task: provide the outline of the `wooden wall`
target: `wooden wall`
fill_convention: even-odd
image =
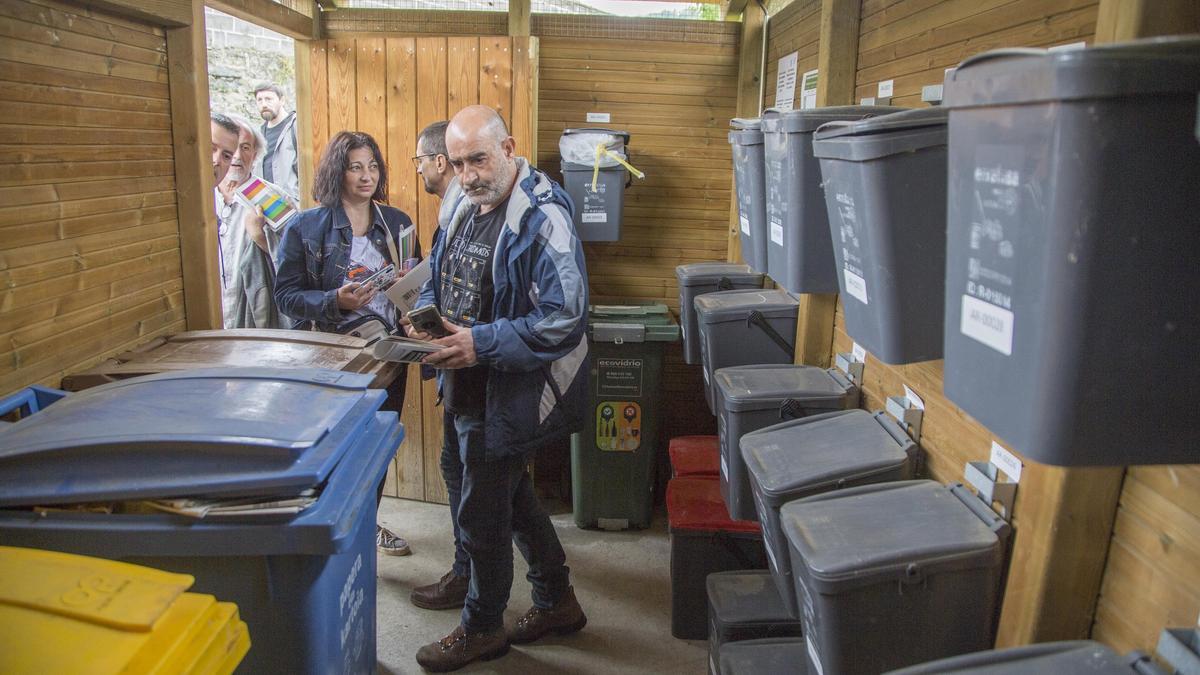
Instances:
[[[184,315],[165,39],[162,29],[53,0],[0,0],[0,281],[0,396],[32,383],[57,386],[63,373],[79,370],[161,334],[183,330]]]
[[[309,73],[311,147],[314,166],[329,138],[342,130],[359,130],[373,135],[387,158],[390,203],[405,212],[418,224],[422,246],[427,252],[437,225],[438,199],[426,194],[412,164],[418,133],[429,123],[446,119],[466,105],[481,103],[497,109],[512,129],[520,155],[533,143],[537,54],[537,39],[494,36],[454,37],[360,36],[310,42],[303,70]],[[435,382],[421,382],[416,368],[410,369],[403,421],[407,435],[393,464],[384,492],[399,497],[445,502],[446,495],[438,464],[442,441],[441,407],[435,407]]]
[[[998,645],[1092,636],[1122,651],[1136,648],[1152,652],[1162,627],[1194,625],[1200,605],[1200,466],[1136,467],[1068,470],[1026,462],[1014,515],[1014,553]],[[919,108],[921,86],[942,82],[944,71],[970,55],[995,48],[1022,46],[1045,47],[1081,41],[1092,43],[1097,24],[1098,0],[862,0],[854,99],[875,95],[878,81],[894,79],[893,104]],[[922,396],[926,405],[922,443],[927,475],[940,481],[959,481],[966,461],[987,460],[991,441],[999,439],[942,395],[942,361],[891,367],[868,356],[865,374],[863,407],[879,409],[888,395],[902,395],[905,383]],[[815,67],[822,3],[794,0],[770,20],[764,105],[774,104],[775,61],[790,52],[800,50],[799,72]],[[850,351],[852,345],[838,303],[831,353]]]
[[[613,303],[631,299],[665,303],[678,313],[679,303],[675,267],[684,263],[724,260],[727,254],[731,154],[727,139],[728,122],[735,114],[737,99],[737,25],[681,22],[674,41],[638,37],[638,19],[628,19],[619,38],[543,37],[539,97],[539,166],[559,179],[558,139],[566,127],[603,126],[630,131],[630,162],[647,174],[626,190],[621,239],[615,243],[585,243],[592,303]],[[661,429],[662,440],[685,433],[715,433],[715,422],[704,403],[701,374],[697,367],[684,365],[679,344],[668,346],[663,378],[664,393],[674,404]],[[587,112],[606,112],[612,116],[608,124],[588,124]],[[689,40],[694,30],[719,31],[703,43]]]

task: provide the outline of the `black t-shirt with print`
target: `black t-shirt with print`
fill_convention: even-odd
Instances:
[[[477,206],[448,243],[440,274],[440,312],[451,322],[467,327],[493,321],[493,296],[494,292],[492,271],[494,250],[503,226],[508,201],[506,200],[487,213],[480,215]],[[481,415],[485,407],[488,369],[484,364],[468,368],[447,371],[443,381],[443,398],[448,410],[456,414]]]

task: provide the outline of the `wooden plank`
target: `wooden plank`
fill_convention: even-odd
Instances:
[[[424,444],[422,412],[422,389],[420,368],[409,367],[407,377],[406,393],[401,420],[405,430],[405,437],[397,451],[394,464],[395,468],[396,497],[421,500],[425,498],[425,472],[423,448]]]
[[[72,50],[63,54],[72,56],[75,51],[157,68],[165,67],[166,57],[164,50],[143,48],[124,44],[111,38],[100,38],[46,25],[40,21],[28,22],[8,17],[0,16],[0,38],[24,40],[40,44],[50,44],[63,49]]]
[[[313,176],[315,172],[314,153],[318,151],[313,143],[303,141],[314,137],[314,117],[311,113],[314,109],[312,47],[308,42],[296,41],[294,45],[296,100],[296,110],[309,112],[309,114],[297,114],[297,165],[299,182],[298,186],[302,208],[309,208],[313,205],[311,196]]]
[[[330,96],[328,54],[328,41],[313,41],[309,46],[308,66],[310,75],[310,90],[311,160],[311,171],[314,175],[330,136]],[[302,190],[302,202],[307,208],[312,206],[311,190]],[[298,44],[297,49],[303,48]]]
[[[443,416],[443,409],[433,404],[437,397],[437,380],[422,381],[422,423],[424,442],[424,501],[445,504],[449,501],[444,480],[440,470],[440,458],[444,431]]]
[[[386,85],[386,59],[385,42],[383,38],[364,38],[356,41],[357,52],[355,86],[357,94],[356,129],[373,137],[382,146],[386,147],[387,133],[387,114],[385,97]]]
[[[1125,41],[1147,36],[1194,33],[1200,32],[1200,5],[1193,0],[1100,0],[1095,40],[1099,43]]]
[[[181,27],[196,24],[195,3],[191,0],[91,0],[90,4],[124,17],[128,17],[167,27]]]
[[[94,37],[112,40],[124,45],[155,50],[165,53],[166,46],[160,30],[157,34],[125,26],[98,18],[88,16],[78,10],[42,5],[32,2],[23,2],[11,1],[0,4],[0,15]]]
[[[480,39],[480,82],[479,103],[491,107],[497,111],[511,130],[512,118],[512,97],[513,75],[512,67],[511,38],[503,37],[486,37]],[[545,82],[539,75],[539,82]]]
[[[167,130],[153,130],[97,128],[45,127],[36,126],[0,124],[0,143],[17,145],[16,144],[92,145],[159,146],[171,147],[171,132]]]
[[[38,204],[0,208],[0,229],[7,226],[50,221],[58,219],[100,214],[108,212],[174,204],[175,200],[174,192],[149,192],[100,198],[80,200],[72,202],[50,202]],[[14,254],[14,249],[0,252],[0,269],[4,266],[3,262],[5,254]],[[46,223],[47,228],[57,232],[59,226],[55,223]],[[23,259],[34,251],[20,252]]]
[[[411,146],[404,150],[412,156],[416,141],[416,133],[428,124],[449,118],[448,107],[447,72],[448,62],[446,38],[416,38],[417,90],[414,129]],[[437,226],[438,199],[421,189],[417,189],[417,211],[412,216],[418,225],[422,245],[425,251],[431,245],[433,234]],[[428,430],[428,418],[424,426]]]
[[[165,31],[158,22],[126,17],[100,9],[88,6],[83,6],[70,0],[27,0],[28,3],[39,7],[63,12],[72,17],[92,19],[106,26],[111,26],[115,28],[123,28],[143,33],[161,38],[165,37]]]
[[[54,105],[20,102],[0,101],[0,119],[10,120],[19,124],[52,126],[103,127],[132,125],[161,130],[170,128],[171,116],[164,114],[123,112],[91,108],[77,108]]]
[[[288,36],[297,40],[305,40],[313,38],[317,33],[314,19],[273,0],[206,0],[207,4],[218,10],[254,24]]]
[[[356,74],[356,45],[354,40],[331,40],[327,42],[328,54],[329,106],[329,139],[344,130],[352,131],[356,129],[357,120],[356,109],[357,95],[355,78]]]
[[[66,89],[59,86],[54,86],[6,82],[0,81],[0,95],[3,99],[16,102],[50,104],[125,112],[159,114],[165,117],[169,112],[169,105],[166,99],[131,97]]]
[[[169,90],[165,83],[132,80],[87,72],[9,61],[0,61],[0,79],[10,81],[72,89],[96,96],[102,93],[117,94],[123,97],[142,97],[166,101],[169,97]]]
[[[540,43],[537,37],[524,37],[512,39],[513,57],[512,118],[512,134],[516,141],[517,153],[536,160],[538,148],[539,113],[538,98],[540,83]]]
[[[479,60],[480,40],[476,37],[449,37],[447,41],[447,110],[450,115],[464,107],[479,103],[480,77],[480,67]]]
[[[0,145],[0,164],[16,163],[25,164],[55,162],[79,162],[88,160],[105,161],[135,161],[149,159],[166,159],[170,161],[173,156],[170,146],[149,146],[137,147],[104,145],[96,146],[60,146]]]
[[[69,70],[119,77],[148,82],[165,83],[167,79],[167,69],[161,66],[133,62],[107,56],[77,51],[65,53],[55,46],[19,39],[0,39],[0,59],[22,63],[51,67],[58,67]]]
[[[204,13],[202,2],[191,2],[191,26],[168,29],[166,35],[170,70],[171,124],[175,154],[174,165],[178,204],[186,321],[189,330],[211,329],[222,325],[216,254],[216,217],[212,202],[214,183],[211,165],[207,62]]]
[[[387,107],[389,112],[387,122],[387,155],[390,171],[389,197],[392,204],[406,213],[417,223],[419,180],[415,174],[409,159],[414,155],[418,130],[416,126],[416,105],[417,93],[415,42],[413,38],[388,38],[386,42],[387,58]],[[428,252],[431,241],[422,237],[423,250]]]

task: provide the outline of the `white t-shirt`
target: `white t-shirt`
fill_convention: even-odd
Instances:
[[[353,236],[352,241],[350,258],[344,283],[351,281],[365,279],[388,264],[387,258],[375,248],[367,236]],[[391,329],[395,327],[394,320],[395,309],[393,304],[381,290],[368,304],[359,309],[343,313],[342,326],[366,314],[372,314],[381,317]]]

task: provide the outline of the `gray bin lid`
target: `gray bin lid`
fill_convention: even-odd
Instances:
[[[727,278],[732,282],[753,283],[761,288],[763,274],[753,271],[749,265],[738,263],[716,262],[702,262],[679,265],[675,270],[679,285],[685,287],[716,284],[723,278]]]
[[[966,59],[949,76],[945,84],[943,105],[953,108],[1172,93],[1194,93],[1200,90],[1200,38],[1192,36],[1173,36],[1147,39],[1075,50],[1053,52],[1037,49],[1005,49],[989,51]]]
[[[779,594],[778,588],[770,572],[766,570],[740,570],[710,573],[705,581],[710,609],[722,623],[741,625],[790,623],[796,621],[789,613]]]
[[[859,161],[863,161],[947,144],[947,127],[949,111],[943,108],[934,107],[908,110],[896,113],[854,121],[836,121],[823,124],[814,134],[813,153],[815,157]]]
[[[742,455],[766,502],[773,507],[826,490],[831,485],[895,469],[916,454],[917,446],[891,418],[881,411],[873,414],[860,408],[799,418],[744,434],[740,441]]]
[[[792,547],[799,552],[817,589],[826,594],[838,594],[854,588],[895,581],[917,582],[939,573],[1001,566],[1005,550],[998,533],[1007,536],[1007,525],[993,512],[990,524],[984,522],[980,508],[968,504],[968,499],[983,504],[961,485],[946,486],[927,479],[876,484],[830,492],[785,504],[780,511],[784,533]]]
[[[74,394],[17,423],[0,428],[0,506],[26,506],[205,495],[262,495],[295,493],[325,481],[348,448],[354,446],[386,395],[368,388],[374,376],[316,369],[237,368],[233,367],[171,372],[119,381]]]
[[[942,659],[890,672],[889,675],[924,675],[966,673],[977,675],[1135,675],[1161,672],[1151,664],[1148,656],[1135,652],[1125,656],[1119,656],[1106,646],[1094,641],[1082,640],[1035,644],[1006,649],[991,650]]]
[[[829,121],[862,119],[868,117],[885,115],[905,110],[905,108],[890,106],[834,106],[830,107],[784,111],[780,111],[774,108],[767,109],[763,114],[761,126],[764,133],[805,133],[814,131],[823,124]]]
[[[740,289],[740,290],[723,291],[701,295],[695,298],[694,303],[700,323],[719,323],[731,321],[744,321],[750,312],[757,310],[767,318],[793,317],[797,314],[799,302],[797,297],[783,290]]]
[[[758,118],[749,119],[743,118],[735,118],[730,121],[731,129],[728,134],[729,143],[732,145],[761,145],[763,142],[763,135],[761,129],[761,120]]]
[[[776,409],[786,400],[795,400],[805,407],[825,410],[845,408],[845,398],[854,386],[836,371],[829,371],[813,366],[785,364],[758,364],[722,368],[715,371],[714,376],[727,410],[735,412]]]

